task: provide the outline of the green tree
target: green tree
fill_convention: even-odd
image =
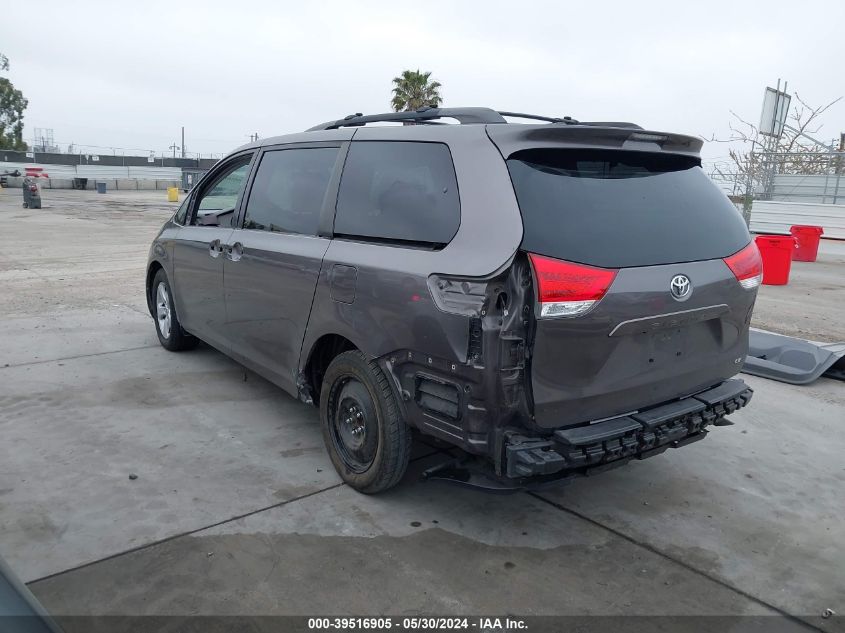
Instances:
[[[29,103],[20,90],[15,89],[13,84],[6,77],[0,77],[0,149],[7,149],[25,151],[27,147],[22,138],[23,132],[23,113]],[[9,70],[8,58],[0,52],[0,70]]]
[[[394,86],[392,91],[393,95],[391,103],[393,110],[397,112],[404,111],[412,111],[425,106],[437,107],[443,102],[440,93],[441,84],[436,81],[430,81],[431,72],[420,72],[418,68],[416,71],[406,70],[399,76],[392,79]]]

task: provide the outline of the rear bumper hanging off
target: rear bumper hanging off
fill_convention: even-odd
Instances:
[[[501,491],[518,490],[591,474],[619,466],[632,459],[645,459],[671,448],[677,448],[704,438],[710,425],[720,426],[732,424],[724,417],[747,405],[754,393],[741,379],[730,379],[711,389],[687,398],[661,405],[632,414],[584,426],[558,430],[548,439],[515,434],[509,436],[505,444],[502,471],[508,477],[496,477],[489,469],[479,468],[477,463],[453,463],[441,465],[426,473],[426,478],[447,480],[467,485]]]
[[[589,425],[556,431],[550,441],[543,441],[544,446],[524,446],[521,436],[514,436],[506,446],[506,472],[509,477],[527,477],[597,466],[625,458],[642,458],[653,454],[654,449],[671,446],[676,442],[704,432],[707,425],[718,424],[726,416],[744,406],[750,401],[753,391],[740,379],[731,379],[716,387],[688,398],[662,405],[633,414]],[[525,439],[532,445],[537,441]]]

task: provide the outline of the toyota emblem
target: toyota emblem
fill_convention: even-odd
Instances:
[[[678,301],[685,301],[690,297],[692,289],[691,282],[687,276],[680,274],[673,277],[670,283],[670,291],[673,298]]]

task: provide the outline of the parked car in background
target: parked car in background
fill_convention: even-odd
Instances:
[[[16,178],[20,176],[20,171],[16,170],[11,171],[5,170],[0,174],[0,188],[4,188],[8,187],[8,177],[14,177]]]
[[[24,584],[15,574],[2,558],[0,558],[0,620],[2,633],[61,633],[61,629]]]
[[[645,130],[629,123],[597,123],[496,112],[485,108],[423,109],[413,112],[347,117],[304,132],[245,144],[215,166],[193,190],[152,243],[145,290],[160,342],[168,350],[185,350],[204,340],[305,402],[319,406],[324,443],[343,481],[367,494],[384,490],[399,482],[409,462],[412,429],[442,439],[471,455],[456,478],[509,489],[573,477],[696,441],[751,399],[751,389],[735,378],[746,356],[750,318],[762,272],[759,254],[738,211],[701,170],[699,138]],[[530,120],[530,124],[509,123],[506,117]]]

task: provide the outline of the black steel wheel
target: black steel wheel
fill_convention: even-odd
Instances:
[[[324,377],[320,401],[322,431],[327,450],[335,468],[345,482],[360,492],[369,493],[381,492],[397,484],[404,474],[410,457],[411,433],[402,417],[387,379],[375,361],[368,361],[358,350],[339,354],[329,366]]]
[[[373,401],[363,384],[354,377],[343,377],[340,382],[341,389],[332,411],[331,432],[333,445],[345,464],[352,472],[363,473],[371,466],[376,455],[378,444],[378,421]]]

